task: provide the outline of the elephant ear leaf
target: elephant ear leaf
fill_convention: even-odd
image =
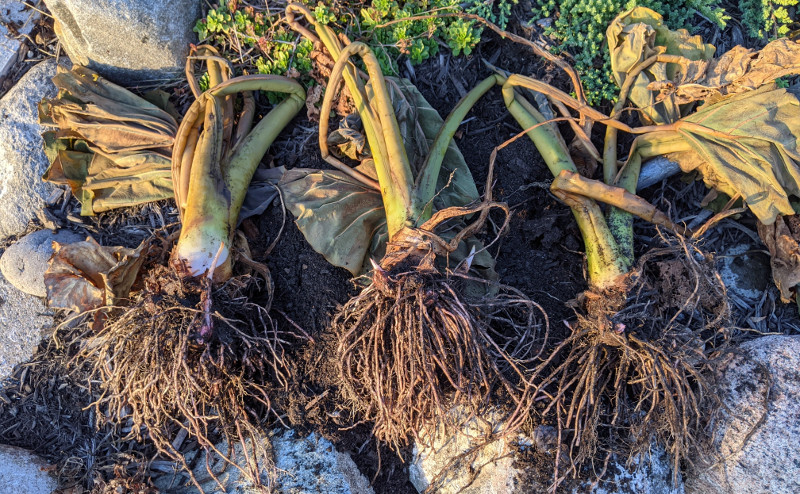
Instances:
[[[677,130],[685,142],[687,151],[673,156],[685,172],[699,170],[707,185],[731,196],[739,194],[758,219],[766,225],[772,224],[778,215],[791,215],[795,213],[788,196],[800,197],[800,154],[797,147],[800,136],[800,90],[796,87],[792,90],[767,88],[734,95],[714,104],[707,104],[691,115],[677,123]]]
[[[297,225],[313,249],[323,255],[327,261],[336,266],[345,268],[356,276],[366,272],[370,256],[378,259],[382,257],[387,235],[385,213],[380,192],[361,183],[338,171],[302,169],[292,169],[285,173],[279,185],[288,208],[295,217]],[[365,172],[371,162],[369,161],[359,167],[359,171]]]
[[[701,36],[692,36],[685,30],[673,31],[667,28],[661,15],[650,9],[643,7],[637,7],[619,15],[609,26],[606,33],[610,53],[612,72],[616,83],[620,88],[624,84],[630,72],[647,59],[655,55],[664,54],[681,56],[689,62],[683,69],[683,78],[689,73],[703,72],[715,49],[713,45],[703,43]],[[652,82],[674,81],[678,76],[679,65],[656,62],[638,74],[637,78],[631,89],[629,100],[642,110],[641,116],[645,123],[665,124],[677,121],[682,114],[677,101],[670,97],[659,97],[648,87]]]

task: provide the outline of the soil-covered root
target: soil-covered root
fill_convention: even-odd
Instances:
[[[572,332],[550,355],[531,378],[537,385],[537,396],[548,397],[549,403],[541,415],[554,417],[559,430],[559,444],[566,441],[569,460],[564,477],[559,477],[561,455],[556,455],[556,482],[577,471],[583,463],[601,461],[593,470],[601,478],[612,453],[631,458],[646,453],[654,442],[664,446],[673,459],[673,474],[677,477],[682,460],[691,463],[691,454],[703,451],[703,431],[719,405],[712,382],[714,361],[724,352],[728,338],[729,309],[724,285],[714,269],[713,259],[695,244],[681,237],[662,237],[665,247],[652,250],[643,256],[636,269],[616,289],[602,293],[590,291],[583,295],[583,311],[570,327]]]
[[[546,338],[547,317],[539,306],[514,289],[455,273],[441,274],[428,262],[400,262],[385,270],[377,266],[373,273],[373,283],[344,305],[333,318],[332,327],[338,339],[337,358],[341,388],[345,397],[364,418],[374,422],[374,434],[380,440],[398,447],[419,434],[423,426],[454,417],[449,412],[454,406],[463,406],[473,414],[491,405],[498,406],[505,400],[509,412],[503,421],[505,433],[513,432],[527,419],[532,402],[531,389],[524,377],[526,368],[533,363]],[[474,298],[466,295],[465,287],[471,283],[485,283],[489,294]]]
[[[199,489],[198,483],[180,451],[182,443],[194,441],[205,454],[208,473],[215,478],[209,467],[209,458],[216,456],[228,459],[230,467],[240,468],[245,477],[268,490],[271,478],[262,486],[258,471],[272,471],[271,454],[257,437],[257,428],[271,409],[269,393],[272,387],[286,385],[283,342],[264,307],[249,302],[243,294],[247,284],[244,278],[233,278],[220,288],[212,289],[208,280],[182,280],[167,268],[157,268],[148,275],[145,289],[136,294],[130,307],[114,309],[101,331],[84,335],[83,348],[77,359],[90,361],[94,379],[101,383],[100,395],[94,404],[98,417],[121,426],[132,424],[130,435],[138,439],[144,433],[161,453],[181,464]],[[245,451],[247,468],[237,466],[231,457],[233,449],[219,452],[213,444],[225,441],[229,446],[238,443],[251,445]]]

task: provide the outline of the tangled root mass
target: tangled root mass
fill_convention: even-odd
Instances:
[[[617,290],[601,293],[591,291],[584,295],[582,313],[571,327],[572,333],[556,349],[532,377],[538,384],[537,391],[550,400],[542,415],[556,418],[560,438],[567,442],[569,465],[567,472],[575,474],[582,463],[598,459],[597,451],[604,451],[606,464],[611,454],[622,454],[632,458],[647,451],[654,441],[665,446],[673,461],[673,475],[678,476],[681,461],[691,462],[691,453],[703,450],[701,434],[718,404],[711,381],[713,360],[724,351],[728,337],[729,312],[724,286],[715,271],[712,258],[684,238],[662,237],[666,245],[643,256],[637,268]]]
[[[375,269],[372,284],[351,300],[336,314],[332,326],[338,338],[337,356],[342,390],[358,411],[374,422],[374,433],[379,440],[398,446],[419,433],[423,426],[437,420],[445,420],[453,406],[462,405],[475,412],[489,405],[491,398],[503,396],[510,400],[510,411],[504,422],[506,432],[516,429],[527,417],[531,394],[523,375],[525,366],[533,361],[542,346],[541,324],[536,315],[540,307],[509,287],[491,286],[497,293],[474,300],[463,295],[463,285],[480,281],[456,274],[442,275],[436,271],[402,263],[387,271]]]
[[[282,342],[264,307],[247,302],[247,298],[239,294],[244,288],[244,280],[235,278],[215,291],[194,280],[182,280],[169,270],[163,268],[152,271],[146,282],[147,287],[136,296],[131,307],[117,310],[100,331],[87,336],[80,357],[91,362],[93,375],[101,384],[100,396],[94,404],[100,417],[112,422],[132,424],[131,435],[137,438],[145,432],[161,453],[182,464],[194,483],[200,487],[181,453],[178,438],[187,436],[205,451],[207,466],[209,454],[230,459],[232,451],[218,452],[213,444],[223,440],[229,445],[247,442],[251,449],[245,452],[248,466],[243,473],[259,485],[259,469],[271,470],[271,456],[256,436],[256,428],[270,409],[270,383],[285,384]],[[215,301],[209,307],[209,296]]]

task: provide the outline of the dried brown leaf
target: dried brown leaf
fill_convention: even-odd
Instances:
[[[49,307],[70,309],[81,312],[109,305],[114,305],[127,297],[145,258],[143,254],[145,242],[135,249],[116,246],[112,247],[101,246],[89,236],[85,241],[64,245],[54,242],[54,253],[44,276],[47,293],[47,299]]]
[[[758,226],[758,234],[770,252],[773,279],[781,294],[782,301],[789,303],[794,296],[793,290],[800,282],[800,246],[798,242],[800,235],[794,234],[785,220],[789,218],[797,219],[796,215],[790,217],[779,217],[772,225],[765,225],[759,221]]]

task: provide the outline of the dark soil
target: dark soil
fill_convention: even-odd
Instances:
[[[330,266],[321,255],[313,251],[293,222],[293,218],[277,204],[260,217],[247,220],[241,226],[250,244],[253,260],[267,263],[275,286],[272,315],[280,327],[294,331],[298,326],[314,340],[287,349],[293,368],[288,391],[273,398],[278,416],[301,434],[317,432],[332,440],[339,451],[350,454],[378,493],[416,493],[408,479],[409,447],[398,453],[372,439],[370,423],[357,423],[338,393],[332,338],[327,329],[334,311],[359,290],[347,270]],[[113,479],[115,464],[130,465],[131,472],[153,455],[153,448],[123,439],[127,430],[95,429],[96,419],[88,408],[96,389],[91,389],[85,373],[71,359],[76,351],[65,343],[78,335],[74,329],[63,328],[43,341],[38,353],[29,363],[21,365],[0,390],[0,442],[29,448],[53,464],[65,488],[91,486],[94,478]],[[562,320],[575,318],[568,302],[586,289],[582,239],[569,209],[548,193],[552,177],[530,140],[520,138],[498,153],[492,187],[495,200],[505,201],[513,208],[509,232],[491,247],[502,282],[522,291],[542,306],[550,318],[553,342],[567,335]],[[400,75],[409,78],[444,117],[465,92],[491,73],[481,60],[515,73],[529,74],[569,91],[568,81],[562,74],[533,56],[528,49],[486,31],[472,56],[455,58],[443,53]],[[55,225],[82,229],[104,244],[134,246],[155,230],[174,225],[177,215],[171,202],[106,214],[92,219],[78,219],[74,198],[49,207]],[[522,130],[505,109],[499,89],[493,89],[476,105],[455,137],[483,193],[492,150]],[[285,130],[265,163],[285,167],[328,168],[319,155],[315,126],[302,114]],[[675,208],[674,217],[684,219],[697,212],[703,186],[674,179],[665,187],[650,189],[645,196],[663,209]],[[773,296],[746,317],[756,316],[759,331],[777,327],[797,332],[797,313],[793,307],[778,307]],[[523,455],[521,468],[527,471],[531,493],[552,481],[553,455],[532,451]],[[733,242],[746,233],[722,223],[709,236],[716,246]],[[644,250],[654,230],[637,226],[637,239]],[[154,464],[153,472],[166,468],[163,462]],[[568,128],[561,127],[567,141],[572,137]]]

